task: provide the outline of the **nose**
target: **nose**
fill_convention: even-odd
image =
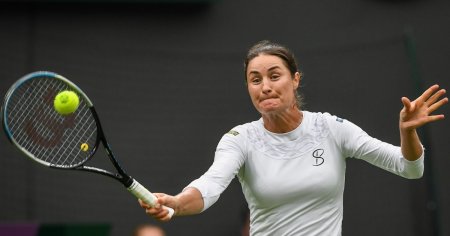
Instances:
[[[272,91],[271,86],[270,80],[266,78],[264,80],[263,78],[262,85],[262,92],[266,94],[271,92]]]

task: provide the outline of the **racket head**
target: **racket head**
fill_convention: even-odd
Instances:
[[[70,169],[80,166],[92,157],[96,151],[100,141],[98,125],[98,120],[92,102],[81,89],[69,80],[58,74],[46,71],[37,71],[24,76],[13,84],[5,96],[2,108],[2,125],[7,137],[17,148],[33,160],[43,165],[50,167]],[[54,108],[53,102],[56,95],[63,90],[69,90],[75,92],[79,98],[79,106],[74,113],[67,115],[60,115]],[[88,146],[87,150],[82,148],[82,143]]]

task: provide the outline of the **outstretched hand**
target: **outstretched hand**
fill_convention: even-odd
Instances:
[[[446,89],[439,89],[439,85],[434,85],[429,88],[420,96],[415,100],[411,101],[406,97],[402,97],[401,100],[404,106],[400,113],[400,129],[406,131],[410,131],[418,128],[428,123],[444,119],[444,114],[432,115],[432,113],[448,102],[448,97],[440,98],[446,94]]]

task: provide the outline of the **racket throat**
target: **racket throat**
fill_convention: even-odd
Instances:
[[[128,175],[124,175],[123,177],[122,175],[122,181],[121,181],[123,185],[127,188],[129,188],[133,183],[133,178],[132,178],[129,176]]]
[[[94,167],[88,166],[81,166],[77,168],[73,168],[76,170],[85,171],[93,173],[97,173],[106,176],[111,177],[114,179],[115,179],[120,182],[127,188],[131,186],[133,182],[133,180],[130,176],[123,172],[121,173],[115,173],[102,169]]]

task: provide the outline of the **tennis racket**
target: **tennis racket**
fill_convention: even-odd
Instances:
[[[23,77],[13,84],[6,94],[2,108],[2,122],[4,131],[11,143],[27,156],[38,163],[51,168],[66,170],[80,170],[99,174],[110,177],[120,182],[135,196],[151,206],[155,206],[157,199],[152,193],[125,172],[114,155],[107,141],[98,116],[92,102],[80,88],[64,77],[55,73],[42,71],[29,74]],[[69,115],[60,115],[54,108],[53,102],[56,95],[60,92],[66,90],[73,91],[79,96],[79,104],[77,110]],[[116,173],[95,167],[84,165],[87,161],[91,159],[98,149],[101,142],[111,162],[117,171]],[[171,218],[175,210],[168,207],[162,206],[168,211]]]

